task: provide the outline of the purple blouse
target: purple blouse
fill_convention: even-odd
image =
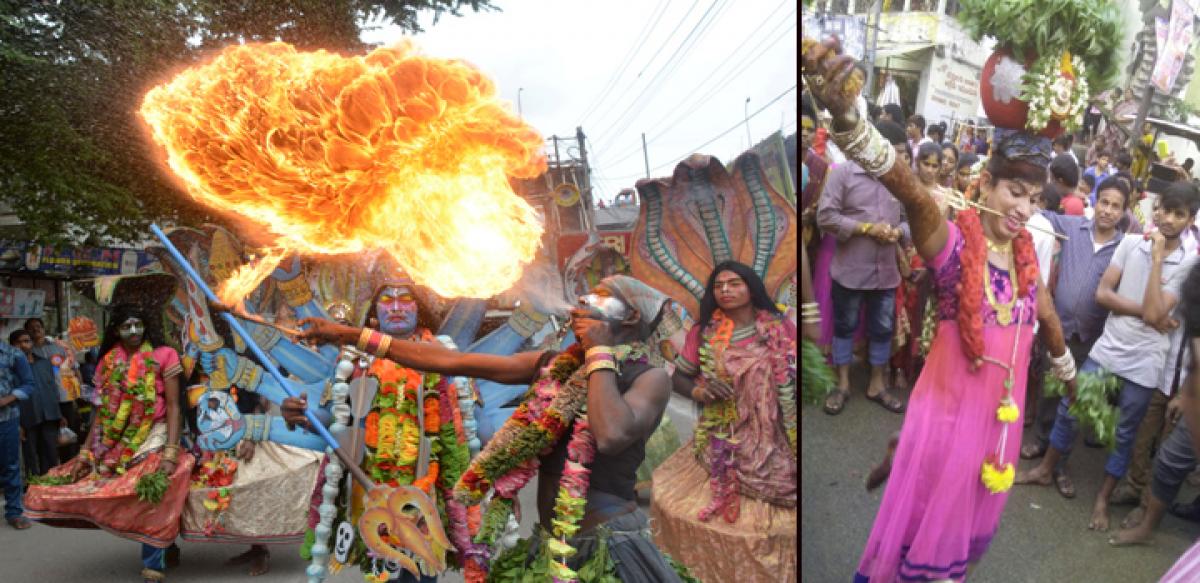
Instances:
[[[962,276],[961,255],[965,241],[958,227],[952,222],[947,221],[949,233],[945,247],[930,263],[930,267],[934,269],[938,298],[938,315],[940,320],[956,320],[958,313],[958,293],[957,288]],[[1014,291],[1009,280],[1008,271],[993,266],[988,262],[988,277],[996,302],[1002,304],[1006,303],[1012,298]],[[1014,311],[1014,325],[1018,319],[1026,325],[1031,325],[1035,322],[1037,313],[1036,285],[1019,304]],[[996,318],[996,311],[985,298],[982,303],[984,325],[998,326]]]

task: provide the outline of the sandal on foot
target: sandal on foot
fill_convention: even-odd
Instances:
[[[872,396],[868,394],[866,398],[871,401],[875,402],[890,412],[899,414],[903,412],[905,407],[904,403],[894,396],[885,388],[876,395]]]
[[[1074,485],[1072,480],[1065,472],[1061,472],[1056,470],[1053,475],[1056,488],[1060,494],[1065,498],[1071,499],[1075,497],[1076,493]]]
[[[838,388],[825,399],[824,410],[828,415],[838,415],[843,411],[846,402],[850,396],[850,390]]]
[[[1043,457],[1047,449],[1047,446],[1039,443],[1033,443],[1023,447],[1020,452],[1020,458],[1028,460],[1031,459],[1035,459]]]
[[[141,576],[143,579],[144,583],[155,583],[165,581],[166,577],[165,572],[155,570],[147,568],[143,568],[141,572]]]
[[[7,523],[13,528],[17,530],[23,530],[28,529],[32,526],[32,522],[25,516],[17,516],[6,519]]]

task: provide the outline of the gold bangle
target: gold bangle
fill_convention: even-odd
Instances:
[[[873,223],[867,222],[860,224],[859,229],[860,234],[866,235],[873,227]]]
[[[585,354],[585,359],[589,358],[595,354],[604,354],[616,356],[614,349],[608,346],[595,346],[588,349]]]
[[[379,358],[386,358],[393,339],[390,335],[382,334],[382,338],[376,351],[375,356]]]
[[[356,346],[357,349],[361,352],[367,352],[367,345],[370,339],[371,333],[373,332],[370,328],[364,327],[360,333]]]
[[[618,370],[615,362],[607,360],[600,360],[587,365],[584,375],[589,377],[594,373],[600,370],[612,370],[615,374]]]

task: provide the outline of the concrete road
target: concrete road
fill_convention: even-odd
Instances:
[[[100,531],[52,528],[37,524],[27,531],[16,531],[0,521],[0,583],[61,582],[109,583],[138,581],[141,567],[138,544]],[[247,550],[247,546],[181,542],[182,565],[168,572],[168,580],[174,583],[207,583],[251,581],[257,583],[297,583],[305,580],[304,571],[309,563],[298,556],[299,545],[271,546],[271,571],[261,577],[249,577],[244,566],[224,566],[226,559]],[[695,423],[691,403],[674,395],[667,412],[684,440],[689,439]],[[364,579],[357,569],[346,569],[326,580],[331,583],[361,583]],[[534,480],[520,494],[520,504],[524,509],[536,509]],[[531,534],[536,511],[527,510],[522,517],[522,535]],[[447,573],[438,579],[445,583],[461,583],[464,579],[457,573]]]
[[[1067,501],[1052,487],[1015,486],[991,549],[971,577],[972,582],[1026,583],[1055,582],[1137,583],[1157,581],[1200,534],[1200,526],[1168,515],[1160,528],[1153,546],[1115,549],[1106,543],[1108,535],[1087,530],[1091,506],[1102,479],[1104,452],[1078,444],[1070,463],[1078,496]],[[883,488],[868,494],[863,485],[866,473],[882,457],[887,438],[901,427],[903,417],[889,412],[864,397],[865,378],[857,378],[856,391],[840,416],[828,416],[818,407],[804,407],[801,422],[801,580],[807,583],[844,582],[851,581],[883,494]],[[1115,526],[1132,508],[1115,506],[1110,513]],[[1178,499],[1188,502],[1198,492],[1186,484]],[[1021,468],[1030,467],[1033,462],[1023,462]]]

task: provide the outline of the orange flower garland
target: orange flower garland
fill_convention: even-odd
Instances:
[[[973,208],[958,213],[956,223],[963,238],[963,248],[960,255],[961,270],[958,292],[959,307],[957,316],[964,352],[969,360],[976,361],[983,356],[983,314],[982,309],[985,281],[983,266],[987,259],[985,239],[978,213]],[[1017,273],[1018,289],[1012,292],[1019,297],[1030,292],[1036,284],[1039,276],[1036,256],[1028,230],[1022,229],[1013,241],[1013,247]]]

